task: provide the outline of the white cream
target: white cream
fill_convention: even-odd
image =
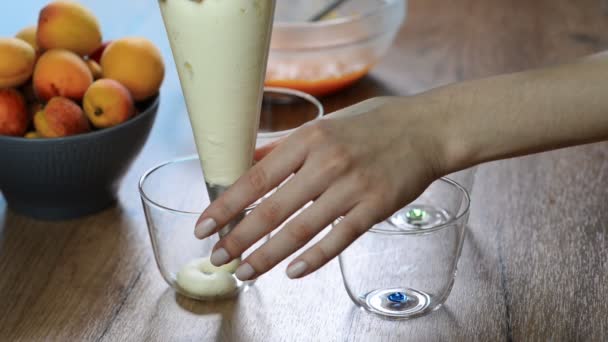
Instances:
[[[237,281],[233,274],[240,261],[236,260],[226,265],[219,267],[212,265],[208,258],[201,258],[190,261],[181,268],[176,277],[177,283],[181,289],[187,293],[196,297],[205,297],[210,298],[228,295],[235,292],[237,288]]]
[[[159,0],[162,13],[180,78],[206,182],[213,185],[229,186],[251,167],[259,119],[263,85],[266,68],[274,7],[274,0]]]

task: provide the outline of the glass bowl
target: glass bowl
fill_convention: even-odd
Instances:
[[[436,181],[416,200],[397,212],[388,219],[374,226],[339,255],[340,268],[346,291],[355,304],[370,312],[386,318],[397,319],[406,319],[421,316],[438,309],[448,297],[455,279],[458,262],[463,244],[468,217],[470,200],[467,190],[447,177]]]
[[[304,92],[287,88],[273,87],[265,87],[264,92],[261,111],[259,127],[256,142],[256,148],[266,145],[287,136],[303,125],[319,119],[324,115],[324,109],[322,104],[313,96]]]
[[[277,4],[266,78],[266,85],[271,86],[286,87],[303,91],[315,96],[323,96],[339,91],[361,78],[386,54],[406,16],[406,0],[348,0],[320,21],[309,21],[314,15],[335,0],[278,0]]]
[[[151,169],[142,176],[139,183],[139,189],[155,259],[159,270],[164,280],[178,293],[197,300],[207,300],[222,299],[234,297],[254,283],[252,281],[242,282],[234,276],[239,260],[219,268],[211,265],[208,259],[219,238],[218,233],[203,240],[195,239],[194,232],[195,223],[204,209],[210,204],[198,156],[191,156],[166,162]],[[244,253],[243,258],[268,239],[264,238]],[[246,216],[255,206],[245,209]]]

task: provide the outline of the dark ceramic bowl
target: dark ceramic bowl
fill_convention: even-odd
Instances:
[[[17,137],[0,136],[0,190],[4,196],[10,209],[18,213],[35,218],[53,220],[76,218],[103,210],[115,202],[120,181],[144,145],[154,122],[159,104],[158,96],[145,105],[137,116],[122,124],[114,127],[84,134],[61,138],[45,139],[28,139]]]

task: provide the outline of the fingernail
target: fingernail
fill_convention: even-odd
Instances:
[[[202,221],[198,224],[196,225],[195,230],[195,236],[200,239],[202,239],[210,235],[215,229],[217,225],[217,224],[215,220],[211,218],[207,218]]]
[[[250,280],[254,275],[255,271],[252,266],[247,263],[244,263],[238,267],[235,273],[235,275],[239,280],[244,281]]]
[[[300,261],[288,267],[286,272],[288,277],[292,279],[297,278],[303,275],[306,271],[308,267],[307,263],[302,261]]]
[[[218,267],[223,265],[230,261],[230,256],[227,251],[223,248],[220,248],[212,253],[211,258],[210,256],[210,261],[213,265]]]

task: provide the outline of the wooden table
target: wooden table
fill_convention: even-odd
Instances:
[[[283,275],[284,264],[260,279],[255,290],[246,293],[238,301],[210,304],[199,303],[178,297],[163,282],[155,266],[135,183],[144,170],[165,159],[194,152],[190,129],[157,6],[153,0],[83,1],[98,13],[108,39],[127,35],[144,35],[155,41],[162,49],[170,67],[162,93],[162,109],[147,146],[123,182],[118,206],[80,220],[54,223],[39,222],[12,214],[0,197],[0,341],[314,341],[531,340],[608,340],[608,178],[608,144],[603,143],[484,165],[479,170],[473,198],[473,209],[455,286],[444,308],[428,316],[408,322],[385,321],[355,309],[344,291],[335,260],[313,276],[300,281],[290,281]],[[370,76],[348,91],[325,101],[330,110],[379,94],[412,94],[446,83],[566,61],[608,47],[608,17],[601,0],[411,0],[408,19],[393,49]],[[34,21],[43,0],[0,2],[0,34],[7,35]]]

